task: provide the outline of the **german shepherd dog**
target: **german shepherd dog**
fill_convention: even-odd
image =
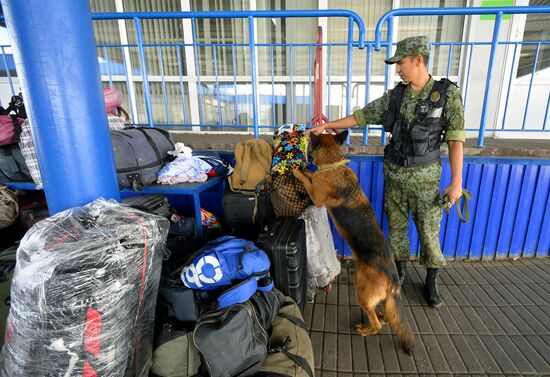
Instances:
[[[294,170],[294,174],[304,185],[313,202],[317,207],[326,206],[341,236],[345,239],[352,250],[355,258],[355,284],[359,305],[368,317],[370,328],[361,323],[355,325],[356,332],[364,336],[378,333],[382,326],[380,320],[387,322],[392,330],[400,339],[404,351],[410,354],[413,346],[413,335],[400,310],[400,286],[392,252],[377,221],[375,214],[369,201],[360,186],[357,178],[353,171],[345,165],[346,161],[341,147],[349,132],[343,131],[334,136],[326,134],[317,136],[312,133],[310,135],[313,159],[318,168],[317,172],[313,173]],[[379,319],[375,311],[377,305],[383,301],[383,312]]]

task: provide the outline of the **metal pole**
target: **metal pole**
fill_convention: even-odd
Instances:
[[[2,3],[10,39],[18,42],[13,44],[13,52],[19,75],[23,77],[22,88],[33,131],[34,140],[50,214],[54,214],[69,208],[86,204],[100,197],[119,200],[120,197],[101,84],[89,4],[88,0],[62,0],[50,1],[46,7],[41,0],[4,0]],[[63,43],[53,43],[61,37]]]

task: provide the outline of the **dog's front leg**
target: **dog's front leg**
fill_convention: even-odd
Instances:
[[[312,173],[308,172],[308,176],[302,172],[297,169],[293,171],[294,176],[298,179],[303,183],[305,188],[316,207],[322,207],[324,204],[327,196],[326,193],[314,189],[312,183]]]

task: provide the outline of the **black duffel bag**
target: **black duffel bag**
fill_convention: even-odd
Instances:
[[[117,174],[119,186],[124,187],[131,187],[137,191],[141,190],[143,186],[149,185],[155,182],[157,178],[157,173],[165,163],[171,161],[174,157],[168,154],[168,151],[174,150],[174,144],[168,132],[162,129],[147,127],[129,127],[122,130],[114,130],[110,132],[112,145],[115,158]]]
[[[254,375],[261,367],[267,355],[269,347],[269,331],[281,305],[284,301],[284,296],[274,287],[270,292],[258,291],[247,301],[241,304],[236,304],[220,310],[206,313],[199,317],[193,335],[194,342],[201,355],[201,375],[213,377],[222,376],[237,376],[241,377]]]
[[[0,147],[0,181],[32,182],[32,178],[30,174],[29,169],[26,164],[18,144],[9,145]]]

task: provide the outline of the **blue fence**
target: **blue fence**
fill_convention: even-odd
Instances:
[[[392,55],[393,37],[393,22],[396,17],[417,16],[495,15],[492,41],[443,41],[431,44],[431,48],[448,49],[447,66],[443,76],[461,81],[466,112],[472,111],[473,104],[483,103],[479,121],[467,123],[467,131],[477,131],[478,146],[482,147],[487,127],[487,108],[495,93],[491,92],[495,63],[495,54],[499,46],[513,46],[515,62],[520,47],[531,44],[537,46],[520,128],[506,124],[514,74],[513,64],[506,74],[507,88],[504,111],[500,125],[490,129],[502,132],[549,132],[547,116],[536,118],[536,124],[527,124],[534,76],[538,62],[539,52],[550,44],[548,40],[524,42],[498,40],[503,14],[550,14],[550,6],[532,6],[526,7],[470,8],[397,9],[384,14],[376,25],[374,41],[366,41],[364,23],[356,13],[344,10],[294,11],[186,12],[151,13],[98,13],[91,15],[95,23],[116,20],[126,20],[134,29],[136,43],[118,44],[97,44],[101,72],[106,85],[120,87],[128,96],[127,102],[134,124],[181,127],[181,129],[230,131],[237,130],[253,132],[256,137],[264,130],[268,131],[286,122],[305,123],[313,118],[313,93],[314,73],[312,69],[316,48],[321,45],[326,52],[324,64],[327,73],[324,79],[327,91],[341,90],[344,103],[332,104],[330,94],[324,107],[328,119],[335,119],[352,113],[352,98],[356,99],[356,106],[361,107],[373,98],[373,57]],[[305,18],[323,17],[338,18],[348,21],[347,39],[337,43],[257,43],[254,22],[263,18]],[[197,36],[197,20],[220,19],[245,19],[248,29],[248,43],[199,43]],[[143,24],[149,20],[173,20],[186,19],[191,21],[192,39],[190,43],[145,43],[143,33]],[[474,52],[488,46],[491,48],[482,98],[470,89],[470,74]],[[341,49],[346,49],[345,75],[337,77],[331,73],[331,63]],[[218,72],[220,51],[231,49],[232,61],[227,75]],[[295,74],[295,55],[299,51],[308,58],[308,72],[304,75]],[[273,57],[282,49],[288,57],[287,69],[281,75]],[[201,74],[200,60],[208,53],[214,68],[213,75]],[[13,94],[14,85],[9,69],[10,56],[2,46],[2,62]],[[363,143],[368,144],[369,131],[379,132],[384,145],[386,136],[380,126],[373,125],[363,130]],[[167,54],[176,55],[177,73],[166,73]],[[391,67],[386,65],[383,86],[387,90],[393,83]],[[243,69],[236,61],[235,55],[246,54],[246,75],[236,74]],[[546,115],[550,109],[550,86],[546,85],[542,99],[537,95],[538,101],[546,100]],[[457,75],[450,68],[465,55],[463,74]],[[194,60],[195,76],[186,75],[188,59]],[[198,116],[192,117],[190,108],[193,101],[198,101]],[[259,54],[267,58],[268,67],[257,66]],[[364,75],[352,74],[360,70],[361,61],[365,61]],[[190,96],[189,85],[196,86],[197,97]],[[387,24],[387,38],[382,40],[382,27]],[[137,56],[134,63],[128,61],[129,56]],[[358,50],[361,58],[353,60]],[[155,65],[154,74],[147,67]],[[334,106],[342,110],[334,114]],[[258,90],[259,84],[263,88],[262,93]]]

